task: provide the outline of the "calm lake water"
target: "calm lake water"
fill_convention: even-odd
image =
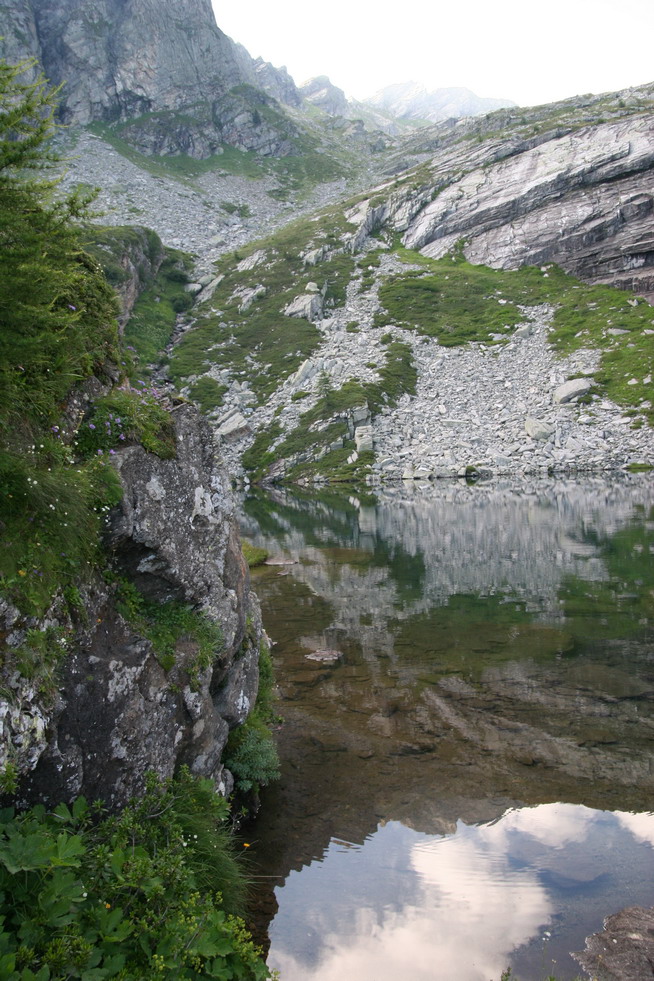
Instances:
[[[281,781],[264,792],[260,817],[246,830],[260,874],[259,916],[270,943],[268,963],[287,981],[497,981],[508,964],[519,981],[541,981],[550,971],[565,979],[581,973],[568,952],[582,949],[586,935],[602,928],[603,917],[627,905],[654,903],[654,480],[635,474],[613,480],[450,483],[387,490],[375,500],[326,492],[254,494],[243,499],[242,533],[280,563],[253,572],[273,650],[279,690]]]

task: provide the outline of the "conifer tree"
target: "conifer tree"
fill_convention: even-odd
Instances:
[[[58,90],[50,90],[43,77],[32,84],[21,81],[31,63],[13,66],[0,62],[0,441],[11,440],[17,427],[42,428],[57,418],[63,400],[74,385],[116,356],[115,299],[101,272],[81,248],[78,219],[86,215],[93,195],[76,192],[63,196],[51,169],[58,159],[49,146],[55,127],[52,114]]]

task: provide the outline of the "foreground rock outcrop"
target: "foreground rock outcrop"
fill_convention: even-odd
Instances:
[[[120,807],[141,790],[147,770],[167,778],[183,763],[197,775],[211,778],[221,791],[230,792],[233,780],[220,761],[230,729],[244,721],[254,704],[258,686],[258,661],[261,626],[257,600],[250,591],[248,570],[241,552],[228,479],[217,459],[210,429],[190,405],[174,410],[177,456],[165,461],[134,445],[116,453],[116,465],[124,490],[123,502],[108,518],[107,535],[113,573],[128,577],[147,598],[160,602],[176,600],[203,614],[221,632],[210,657],[201,656],[197,639],[183,635],[166,661],[120,601],[120,587],[94,574],[80,589],[82,604],[72,615],[59,597],[41,624],[25,620],[8,605],[2,611],[2,629],[12,649],[24,644],[30,630],[58,629],[67,651],[55,699],[48,699],[15,674],[5,674],[0,708],[2,760],[13,759],[22,777],[18,798],[27,801],[68,801],[81,794]]]

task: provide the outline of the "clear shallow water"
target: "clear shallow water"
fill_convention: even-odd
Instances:
[[[610,483],[439,485],[370,502],[334,495],[251,497],[244,502],[243,534],[289,565],[267,567],[254,575],[276,661],[280,693],[282,781],[265,793],[260,817],[249,831],[263,877],[260,904],[262,928],[269,924],[271,966],[281,968],[283,981],[330,978],[491,981],[510,963],[521,981],[537,981],[551,970],[566,978],[578,972],[567,952],[583,947],[585,935],[601,928],[603,916],[628,904],[653,904],[654,724],[654,485],[641,476]],[[341,655],[329,664],[306,657],[328,647]]]

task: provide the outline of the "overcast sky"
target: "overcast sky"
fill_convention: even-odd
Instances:
[[[424,83],[429,88],[465,86],[480,96],[512,99],[521,105],[535,105],[583,93],[611,91],[654,81],[654,0],[547,0],[543,3],[526,0],[447,0],[331,0],[321,3],[308,0],[251,0],[239,3],[212,0],[219,28],[246,47],[253,57],[261,56],[278,67],[285,64],[298,85],[313,76],[325,74],[351,97],[363,99],[387,84],[412,80]]]

